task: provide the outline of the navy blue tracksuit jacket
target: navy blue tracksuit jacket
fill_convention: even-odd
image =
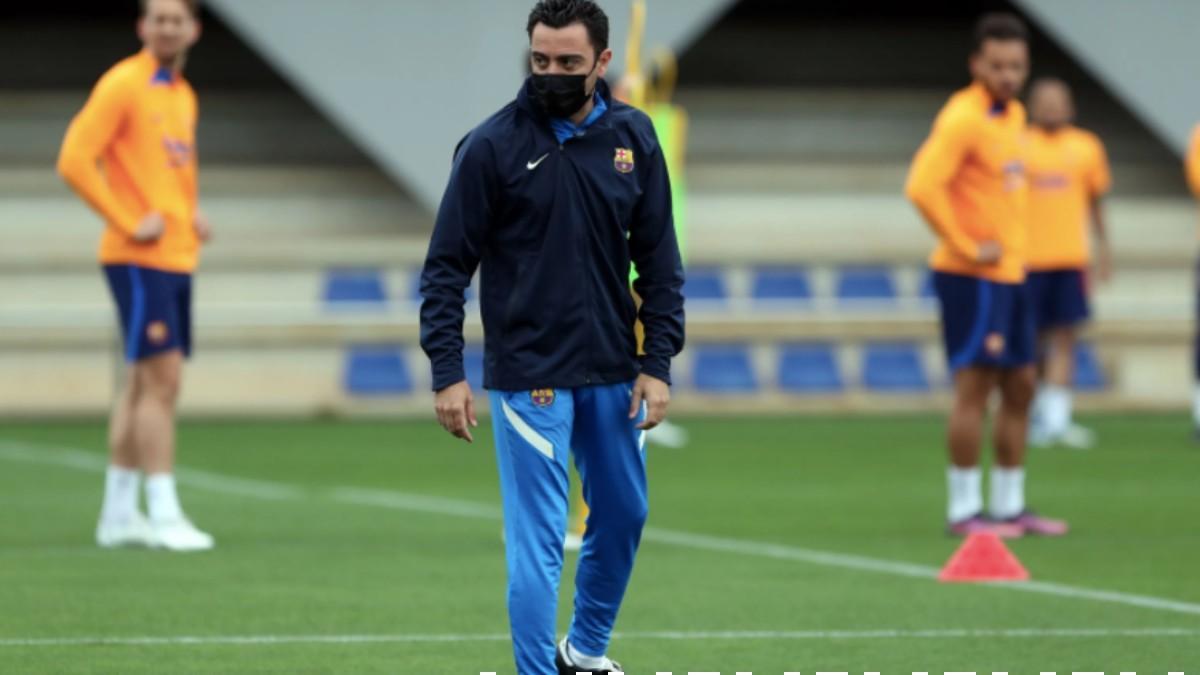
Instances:
[[[670,187],[666,164],[649,117],[637,109],[612,101],[608,87],[602,80],[596,89],[608,104],[608,111],[582,134],[559,144],[548,118],[534,100],[528,80],[516,99],[475,129],[458,146],[421,277],[421,343],[432,364],[435,391],[464,380],[462,331],[465,292],[477,267],[481,267],[480,302],[485,335],[485,388],[506,391],[575,387],[631,381],[640,371],[670,383],[670,362],[684,344],[683,271],[673,224]],[[633,324],[639,316],[645,327],[644,355],[639,360]],[[634,287],[643,302],[639,315],[629,289],[631,261],[639,272]]]

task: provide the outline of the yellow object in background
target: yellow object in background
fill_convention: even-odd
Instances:
[[[614,94],[617,99],[642,110],[651,117],[667,165],[671,183],[673,220],[680,252],[686,262],[686,194],[685,163],[689,120],[686,111],[681,107],[671,103],[677,80],[678,68],[674,54],[664,48],[655,55],[655,75],[653,83],[645,74],[642,65],[642,49],[647,11],[646,0],[633,0],[629,35],[626,45],[626,71],[614,89]],[[569,522],[569,533],[580,536],[586,531],[586,521],[589,510],[579,487],[572,490],[574,507]],[[635,326],[639,354],[643,353],[644,328],[639,320]],[[631,268],[631,284],[637,277],[637,268]]]
[[[1187,172],[1191,188],[1196,197],[1200,198],[1200,125],[1197,125],[1192,138],[1187,160]]]

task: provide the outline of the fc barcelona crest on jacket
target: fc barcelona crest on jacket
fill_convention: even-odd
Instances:
[[[551,389],[536,389],[531,392],[531,398],[534,404],[539,407],[549,407],[554,403],[556,396],[555,390]]]
[[[633,171],[635,167],[634,154],[631,149],[623,148],[617,148],[615,153],[614,164],[617,171],[621,173],[629,173]]]

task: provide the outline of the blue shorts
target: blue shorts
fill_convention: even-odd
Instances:
[[[1004,284],[969,276],[936,272],[933,277],[934,285],[941,306],[943,337],[950,369],[954,371],[969,367],[1017,368],[1035,363],[1037,356],[1034,319],[1026,286],[1022,284]]]
[[[174,273],[132,265],[105,265],[104,270],[109,287],[117,307],[127,361],[134,362],[178,349],[186,356],[191,355],[192,339],[191,321],[192,279],[190,274]]]
[[[1033,309],[1035,324],[1039,333],[1054,328],[1075,326],[1086,321],[1090,315],[1087,293],[1087,280],[1085,271],[1081,269],[1062,269],[1057,270],[1030,272],[1027,277],[1027,284]]]

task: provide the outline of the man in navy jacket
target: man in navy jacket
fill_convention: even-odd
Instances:
[[[603,79],[610,60],[607,17],[591,0],[541,0],[528,18],[532,73],[515,100],[471,132],[458,147],[421,279],[421,341],[431,361],[439,422],[452,434],[470,442],[477,421],[463,366],[464,294],[477,267],[481,267],[481,307],[485,338],[485,388],[489,390],[505,516],[509,611],[518,673],[528,675],[621,670],[605,653],[632,569],[646,515],[645,432],[664,420],[669,399],[670,363],[684,343],[683,270],[674,232],[668,172],[649,117],[613,99]],[[575,611],[568,636],[556,645],[556,609],[568,505],[568,459],[573,450],[590,513],[576,579]],[[636,308],[628,284],[631,263],[636,266],[640,310]],[[646,329],[640,357],[633,325],[639,318]]]

